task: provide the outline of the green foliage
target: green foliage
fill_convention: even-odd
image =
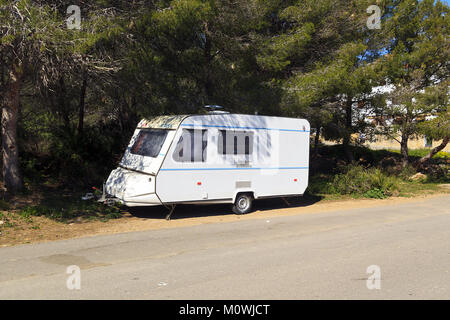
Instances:
[[[365,25],[367,18],[364,13],[368,5],[367,1],[323,1],[303,0],[278,3],[272,14],[277,16],[275,31],[262,42],[263,46],[256,58],[259,66],[273,77],[270,82],[271,87],[280,89],[280,106],[283,112],[290,116],[306,117],[314,128],[321,129],[322,134],[328,139],[349,141],[350,134],[364,131],[368,125],[364,120],[364,116],[374,106],[376,97],[369,97],[373,87],[382,79],[379,69],[379,63],[376,63],[382,45],[375,35],[370,33]]]
[[[372,150],[362,147],[353,147],[352,151],[358,161],[348,167],[342,159],[344,152],[342,144],[333,146],[324,146],[320,148],[318,157],[311,160],[311,167],[307,193],[313,196],[319,196],[331,199],[338,199],[347,196],[356,197],[384,198],[393,195],[408,196],[421,193],[439,191],[439,184],[450,182],[450,168],[445,158],[436,158],[427,166],[421,168],[420,172],[424,174],[423,179],[413,181],[409,179],[418,172],[417,167],[410,165],[403,167],[401,163],[401,158],[398,151],[378,150]],[[414,150],[410,150],[411,154],[420,157],[429,150],[419,150],[415,155]]]
[[[450,153],[443,151],[441,151],[437,153],[432,157],[436,159],[446,160],[450,159]]]
[[[273,94],[266,89],[262,83],[261,74],[257,74],[254,60],[255,46],[252,42],[253,36],[252,32],[258,27],[258,23],[262,18],[257,1],[243,2],[187,1],[170,1],[170,6],[165,6],[156,10],[145,11],[140,15],[132,29],[138,45],[127,54],[128,62],[125,66],[122,73],[134,82],[124,82],[125,87],[132,84],[132,91],[136,92],[138,105],[142,115],[166,114],[175,113],[179,114],[204,112],[203,106],[207,104],[217,104],[225,106],[229,111],[249,112],[260,111],[266,107],[276,109],[266,97]]]
[[[6,211],[10,209],[10,206],[8,202],[2,199],[0,199],[0,210],[2,210]],[[1,219],[1,215],[0,217]]]
[[[335,176],[329,187],[332,193],[346,194],[359,195],[363,195],[367,197],[373,197],[381,195],[384,197],[389,196],[399,189],[399,183],[398,179],[387,175],[377,168],[365,168],[359,165],[351,165],[347,167],[345,172]]]
[[[132,133],[132,129],[126,132],[122,131],[117,121],[101,122],[93,124],[85,124],[83,134],[79,135],[74,128],[60,127],[55,125],[55,119],[51,117],[37,117],[38,121],[34,117],[22,118],[19,124],[23,145],[23,151],[21,155],[21,164],[26,182],[33,184],[40,184],[51,181],[55,183],[61,183],[75,189],[95,185],[101,185],[103,181],[120,159]]]
[[[387,45],[386,49],[388,53],[379,59],[384,74],[389,84],[393,85],[393,90],[387,94],[392,103],[384,105],[378,112],[378,116],[387,119],[394,119],[393,123],[386,123],[381,132],[391,137],[400,136],[403,147],[403,154],[404,165],[408,163],[407,142],[409,138],[419,133],[424,133],[434,138],[441,139],[448,135],[448,67],[444,61],[449,61],[449,40],[447,36],[449,32],[449,7],[440,1],[426,0],[422,1],[412,0],[406,0],[393,4],[383,32]],[[438,117],[431,121],[423,121],[430,115]]]
[[[387,197],[387,196],[384,191],[377,188],[375,188],[368,191],[364,194],[365,197],[370,198],[379,199],[383,199]]]
[[[21,210],[20,209],[19,215],[25,218],[29,218],[35,216],[43,216],[57,221],[69,223],[79,219],[87,219],[92,220],[92,219],[104,221],[111,219],[116,219],[122,217],[122,212],[120,208],[116,206],[108,206],[92,201],[71,200],[65,203],[53,203],[42,205],[27,206]]]
[[[16,223],[15,223],[11,216],[11,213],[9,212],[5,214],[5,213],[0,212],[0,220],[4,222],[0,225],[0,230],[2,230],[4,228],[9,228],[14,227],[18,224]]]
[[[307,190],[305,191],[309,194],[313,195],[328,194],[330,193],[330,189],[329,187],[332,180],[332,176],[331,175],[323,174],[316,174],[309,177]]]
[[[49,148],[49,152],[52,156],[48,165],[49,172],[59,172],[58,178],[62,181],[68,182],[73,186],[100,185],[110,171],[117,163],[127,143],[129,136],[121,136],[119,131],[114,126],[99,125],[86,127],[81,137],[71,130],[64,130],[56,131]]]
[[[401,167],[400,171],[397,169],[396,171],[394,167],[393,174],[397,174],[397,176],[405,181],[410,181],[410,177],[417,173],[417,170],[410,164],[406,165],[408,166]]]
[[[408,155],[412,157],[419,158],[420,158],[429,154],[430,150],[431,149],[427,149],[423,148],[421,149],[412,149],[408,150]],[[433,159],[436,159],[445,160],[450,158],[450,153],[449,153],[445,151],[440,151],[433,156]],[[398,154],[401,152],[398,150],[394,149],[390,149],[387,151]]]
[[[278,72],[282,71],[291,64],[291,61],[302,55],[306,49],[312,38],[312,34],[314,31],[314,25],[311,23],[306,23],[293,33],[289,34],[283,34],[270,41],[267,42],[265,52],[261,55],[257,56],[257,61],[259,65],[266,69]]]
[[[440,88],[432,88],[438,90],[438,92],[432,92],[427,95],[426,98],[433,97],[433,101],[429,104],[437,103],[438,106],[442,106],[437,114],[436,118],[426,121],[421,121],[417,127],[419,132],[424,135],[431,138],[436,140],[440,140],[446,137],[450,137],[450,111],[448,107],[448,86],[449,82],[447,81],[439,85]],[[446,84],[446,87],[442,86]],[[438,101],[442,99],[442,101]]]

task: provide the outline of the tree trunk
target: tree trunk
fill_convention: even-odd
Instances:
[[[87,84],[87,75],[86,71],[83,75],[83,81],[81,89],[79,105],[79,118],[77,130],[78,131],[78,135],[80,138],[83,134],[84,124],[85,104],[85,100]]]
[[[343,139],[343,146],[344,152],[346,157],[349,162],[353,162],[354,158],[350,148],[350,140],[352,129],[352,103],[353,105],[352,97],[348,97],[346,104],[345,110],[346,112],[345,127],[345,131]]]
[[[65,100],[66,94],[66,89],[65,85],[64,78],[62,75],[59,80],[59,82],[60,88],[58,98],[59,102],[59,106],[58,109],[62,119],[64,123],[65,128],[68,130],[70,129],[70,119],[68,107],[66,107],[66,98]]]
[[[204,84],[206,96],[208,100],[206,104],[210,104],[214,102],[212,100],[213,92],[213,86],[211,74],[212,71],[211,64],[213,57],[211,54],[212,46],[212,44],[210,40],[208,35],[209,31],[208,27],[209,27],[207,23],[205,23],[204,26],[205,30],[204,31],[204,51],[203,53],[206,60],[205,71],[205,84]]]
[[[408,148],[408,143],[409,135],[405,134],[402,134],[401,141],[401,149],[402,163],[402,167],[406,167],[409,163]]]
[[[4,54],[0,53],[0,62],[1,66],[0,73],[0,93],[2,93],[4,88],[5,82],[5,65],[3,61],[3,55]]]
[[[429,154],[428,154],[417,161],[417,163],[419,166],[424,164],[432,158],[435,154],[444,149],[450,140],[450,136],[446,136],[448,137],[445,137],[440,145],[436,147],[431,149]]]
[[[10,73],[10,77],[5,96],[4,105],[2,109],[2,117],[1,121],[2,125],[2,143],[3,165],[3,179],[8,192],[15,192],[21,190],[23,186],[22,176],[20,172],[18,143],[17,138],[17,123],[19,111],[20,97],[20,91],[22,76],[23,72],[20,65],[14,65]]]
[[[314,139],[314,152],[313,157],[317,157],[318,153],[318,148],[320,133],[320,127],[318,126],[316,126],[316,133]]]

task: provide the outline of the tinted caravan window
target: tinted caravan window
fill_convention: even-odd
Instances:
[[[239,131],[219,130],[218,149],[218,154],[229,155],[248,155],[252,154],[253,150],[253,132]]]
[[[173,159],[178,162],[206,162],[207,134],[207,129],[183,129],[182,133],[179,139],[173,154]]]
[[[137,136],[136,140],[131,149],[131,153],[138,155],[152,157],[157,157],[167,136],[167,130],[149,129],[151,130],[141,130]]]

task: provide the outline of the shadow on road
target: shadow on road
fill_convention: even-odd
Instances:
[[[234,214],[231,209],[231,204],[215,204],[195,205],[181,204],[176,207],[171,219],[173,220],[197,217],[208,217]],[[280,198],[275,198],[255,200],[253,203],[253,211],[259,211],[276,210],[291,207],[306,207],[314,204],[320,201],[324,197],[312,195],[308,195],[304,197],[298,197],[286,198],[289,204],[288,204]],[[165,219],[166,216],[169,210],[162,206],[149,206],[147,207],[139,207],[127,208],[127,211],[132,215],[139,218],[154,219]]]

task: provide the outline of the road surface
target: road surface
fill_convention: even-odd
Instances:
[[[399,205],[280,217],[201,225],[197,226],[99,236],[4,248],[0,248],[0,299],[262,299],[450,299],[450,196],[442,196],[403,203]],[[76,275],[66,273],[69,264],[80,267],[80,289],[68,290],[67,279]],[[381,281],[371,281],[372,289],[367,288],[367,277],[377,277],[379,273],[367,273],[367,267],[379,266]]]

